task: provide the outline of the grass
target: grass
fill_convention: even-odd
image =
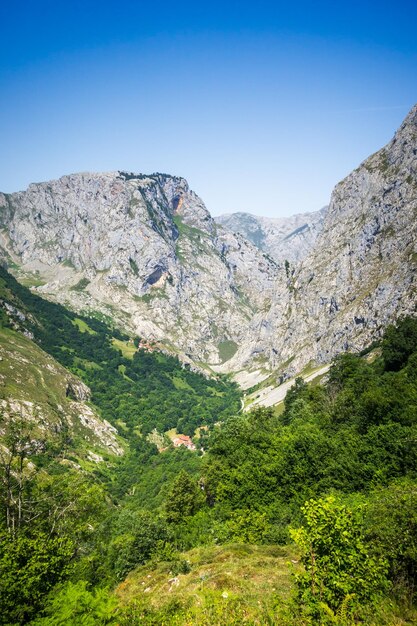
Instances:
[[[197,228],[184,223],[182,219],[178,214],[174,218],[174,222],[178,229],[179,235],[176,245],[175,253],[179,261],[183,262],[187,260],[184,254],[181,244],[186,240],[195,246],[199,252],[210,254],[210,253],[205,244],[208,237],[207,233]]]
[[[192,388],[186,381],[179,377],[173,376],[172,381],[176,389],[191,390],[192,390]]]
[[[121,350],[122,354],[125,358],[132,359],[137,350],[137,349],[134,344],[127,341],[124,341],[113,338],[112,341],[113,346],[118,350]]]
[[[179,555],[179,560],[172,562],[151,562],[133,571],[115,590],[120,612],[123,618],[120,622],[124,626],[238,626],[242,624],[253,626],[312,626],[315,622],[294,613],[291,608],[294,586],[292,574],[300,571],[299,557],[292,546],[233,544],[221,546],[199,547]],[[412,626],[417,623],[417,608],[388,595],[374,607],[368,607],[362,623],[366,626]],[[187,565],[182,571],[189,573],[174,573],[175,562]],[[349,622],[334,620],[340,626]]]
[[[155,298],[157,299],[159,298],[168,299],[168,296],[162,286],[158,288],[154,288],[143,295],[142,296],[134,295],[133,298],[136,302],[142,302],[148,304],[152,302]]]
[[[71,291],[82,291],[86,289],[86,288],[90,283],[90,281],[86,278],[84,277],[77,283],[71,287],[70,288]]]
[[[67,396],[68,385],[70,381],[76,382],[76,378],[32,341],[23,335],[7,328],[0,328],[0,379],[2,383],[1,396],[6,402],[5,413],[16,413],[31,422],[36,424],[33,436],[52,441],[58,438],[64,424],[69,429],[71,440],[69,452],[76,456],[79,462],[86,457],[87,449],[103,454],[107,452],[90,428],[85,427],[80,420],[80,406]]]
[[[219,343],[218,346],[219,353],[219,357],[222,363],[223,363],[229,360],[234,356],[238,349],[238,345],[234,341],[230,340],[226,340]]]
[[[37,276],[26,274],[25,275],[19,278],[19,282],[24,286],[29,288],[34,287],[38,287],[42,286],[46,284],[46,281],[42,279]]]
[[[137,275],[138,277],[139,273],[138,267],[136,261],[132,258],[130,256],[129,260],[130,266],[132,270],[136,277]]]
[[[62,261],[61,265],[68,268],[72,269],[76,269],[74,264],[73,263],[70,259],[64,259],[66,260]]]
[[[224,392],[219,391],[218,389],[213,387],[209,387],[208,390],[209,394],[210,392],[212,396],[216,396],[220,397],[224,396]]]
[[[93,335],[98,334],[94,330],[90,328],[88,324],[84,321],[78,318],[74,318],[76,319],[72,320],[72,324],[78,328],[81,333],[87,333]]]
[[[122,364],[118,366],[118,371],[122,374],[123,378],[129,381],[133,382],[131,378],[126,375],[126,366],[123,364]]]
[[[0,374],[2,378],[2,389],[3,397],[17,398],[21,401],[30,401],[46,407],[65,402],[65,394],[66,384],[63,378],[64,370],[35,344],[21,334],[8,329],[0,329],[0,350],[2,358],[0,362]],[[48,416],[52,419],[53,415],[47,410]]]
[[[116,594],[123,606],[139,606],[141,611],[149,611],[166,616],[149,623],[160,624],[203,624],[211,626],[233,624],[277,624],[279,608],[288,604],[292,591],[291,566],[290,561],[297,558],[291,548],[276,546],[263,546],[234,544],[223,546],[199,547],[181,555],[182,560],[189,563],[190,572],[173,576],[170,563],[162,562],[141,567],[132,573],[116,590]]]

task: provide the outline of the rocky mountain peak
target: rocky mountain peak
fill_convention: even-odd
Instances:
[[[160,174],[145,175],[122,172],[97,174],[85,173],[65,176],[55,181],[33,185],[26,191],[2,197],[0,213],[4,226],[3,255],[8,264],[14,264],[27,279],[43,283],[34,287],[41,293],[83,311],[100,312],[114,319],[132,332],[159,341],[165,341],[193,359],[219,365],[228,360],[243,340],[247,321],[271,293],[276,271],[275,264],[242,237],[218,230],[203,202],[182,178]]]
[[[233,233],[240,233],[261,250],[265,252],[278,262],[283,263],[287,261],[294,263],[300,262],[311,250],[322,228],[327,206],[319,211],[299,214],[288,217],[272,218],[258,216],[242,212],[221,215],[216,217],[215,221]]]

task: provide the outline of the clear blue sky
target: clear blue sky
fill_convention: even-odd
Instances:
[[[317,209],[328,202],[333,185],[389,140],[417,98],[417,1],[333,2],[216,2],[147,2],[35,1],[0,3],[0,190],[8,192],[23,189],[31,182],[51,179],[75,171],[104,171],[120,169],[139,172],[159,171],[184,176],[214,214],[237,211],[276,216]]]

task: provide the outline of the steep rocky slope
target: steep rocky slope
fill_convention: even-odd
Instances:
[[[284,271],[240,235],[235,235],[217,227],[201,200],[191,191],[184,179],[162,175],[146,176],[115,172],[104,174],[75,174],[47,183],[31,184],[26,192],[0,196],[0,208],[4,255],[8,264],[19,276],[36,285],[40,293],[83,311],[100,311],[137,334],[167,342],[195,360],[219,364],[228,359],[247,338],[248,323],[255,313],[268,305],[277,276],[285,277]]]
[[[251,328],[264,324],[268,329],[268,338],[265,343],[269,361],[282,370],[284,375],[298,371],[312,361],[326,363],[339,352],[346,350],[358,351],[381,335],[382,329],[402,314],[416,314],[417,291],[417,106],[415,106],[389,144],[366,160],[334,189],[321,233],[313,249],[298,269],[290,268],[285,293],[281,290],[267,314],[258,315]],[[246,346],[246,358],[250,360],[251,349]],[[244,361],[243,350],[236,363]]]
[[[281,261],[275,261],[240,234],[234,234],[214,222],[203,203],[181,178],[158,174],[148,176],[115,172],[104,174],[74,174],[55,181],[30,185],[27,191],[0,196],[1,249],[5,261],[19,279],[33,285],[42,295],[65,303],[80,311],[110,315],[118,324],[136,334],[161,341],[187,358],[221,371],[234,371],[244,387],[252,386],[275,369],[278,382],[308,366],[325,363],[341,350],[358,350],[379,337],[384,326],[402,314],[415,312],[416,297],[417,225],[417,107],[413,108],[392,141],[336,186],[328,209],[308,217],[296,216],[287,236],[278,228],[274,231],[284,247],[291,241],[292,249],[283,249]],[[246,234],[261,247],[273,246],[274,236],[267,223],[246,218]],[[310,252],[299,245],[306,231],[302,224],[308,224]]]
[[[0,403],[2,418],[0,426],[0,442],[8,421],[22,420],[24,424],[34,426],[30,436],[39,442],[40,448],[47,443],[60,441],[66,454],[95,462],[103,461],[103,455],[123,455],[123,450],[118,441],[115,429],[108,422],[101,420],[95,411],[88,404],[90,393],[89,388],[66,370],[27,337],[11,329],[0,328],[0,380],[1,398]]]
[[[89,387],[55,360],[35,343],[32,331],[33,325],[41,325],[26,308],[24,304],[7,284],[3,277],[0,278],[0,442],[8,427],[8,422],[19,421],[31,430],[31,437],[39,442],[39,446],[50,445],[58,442],[65,454],[97,462],[103,460],[103,456],[118,456],[124,453],[114,427],[106,421],[101,419],[89,402],[91,394]]]
[[[215,221],[231,232],[241,234],[259,248],[279,263],[287,261],[294,263],[303,260],[314,246],[316,240],[322,229],[327,206],[319,211],[280,218],[270,218],[257,216],[241,212],[226,214],[215,217]]]

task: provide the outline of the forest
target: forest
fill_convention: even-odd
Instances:
[[[229,379],[208,378],[183,366],[176,358],[158,351],[150,353],[136,349],[128,356],[125,347],[133,345],[130,337],[96,319],[78,315],[38,297],[1,270],[0,299],[26,315],[25,325],[40,346],[92,388],[91,400],[102,416],[117,427],[126,451],[122,458],[107,460],[92,472],[62,463],[62,456],[55,446],[32,447],[29,426],[1,418],[2,445],[11,451],[8,464],[1,463],[0,588],[0,624],[66,625],[89,624],[214,624],[359,624],[416,624],[417,540],[417,318],[406,317],[387,329],[382,340],[360,354],[342,354],[336,358],[325,381],[308,386],[300,377],[287,394],[282,410],[259,408],[247,413],[240,412],[240,391]],[[198,571],[200,587],[191,594],[167,593],[156,601],[145,581],[159,571],[179,589],[197,572],[198,559],[207,565],[215,554],[232,570],[232,559],[246,563],[238,577],[250,580],[256,554],[262,569],[283,567],[288,593],[283,600],[278,588],[252,598],[232,589],[225,573],[223,582],[211,583],[206,570]],[[160,453],[147,437],[155,428],[160,434],[173,428],[192,436],[201,425],[207,429],[195,452],[180,448]],[[9,327],[12,321],[2,307],[1,325]]]

